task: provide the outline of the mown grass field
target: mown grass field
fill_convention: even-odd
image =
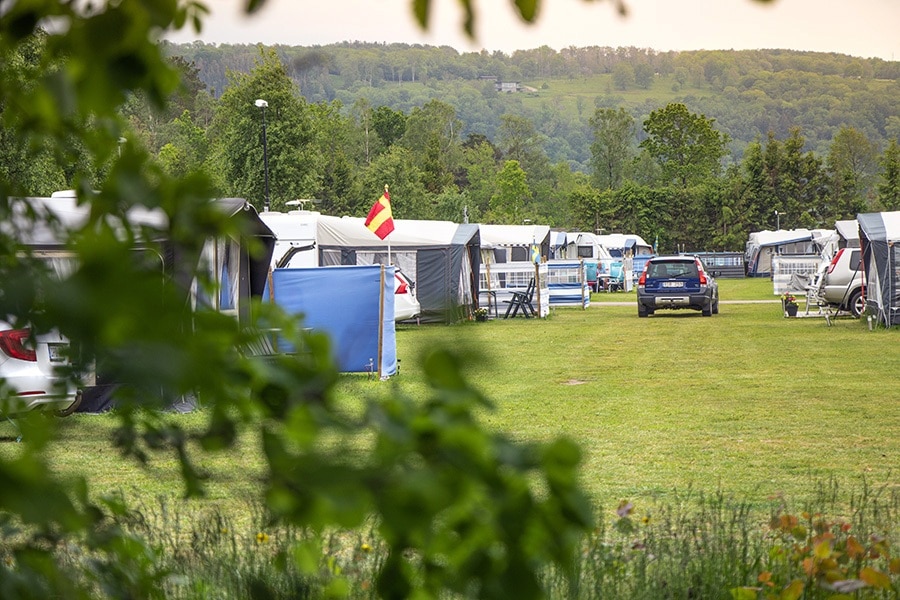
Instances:
[[[341,379],[337,393],[348,408],[358,407],[362,398],[392,393],[396,387],[414,394],[427,394],[418,358],[434,346],[448,346],[465,356],[467,376],[495,405],[481,416],[487,427],[524,442],[566,436],[576,439],[583,451],[582,484],[599,504],[608,507],[623,499],[637,502],[669,498],[686,490],[720,492],[761,507],[779,494],[798,505],[813,497],[816,483],[834,478],[848,494],[861,488],[864,480],[872,487],[900,487],[900,411],[896,410],[900,381],[899,330],[868,330],[864,322],[842,317],[829,326],[822,318],[784,319],[768,280],[720,280],[721,314],[706,319],[693,312],[662,312],[648,319],[637,319],[633,293],[597,294],[590,309],[554,309],[546,320],[519,319],[450,325],[400,326],[397,336],[401,373],[386,383],[351,374]],[[146,500],[181,494],[180,477],[175,461],[165,455],[155,456],[146,469],[120,457],[109,440],[116,423],[113,415],[77,415],[59,421],[60,435],[49,456],[58,473],[85,476],[96,493],[119,491]],[[238,448],[200,457],[197,462],[210,473],[208,502],[230,511],[247,511],[248,499],[259,494],[264,465],[255,437],[246,435]],[[12,456],[19,451],[11,424],[0,429],[0,451]],[[201,428],[206,414],[202,411],[169,417],[188,427]],[[773,302],[730,304],[741,299]]]

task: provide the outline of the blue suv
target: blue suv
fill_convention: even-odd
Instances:
[[[700,258],[692,256],[658,256],[650,259],[646,264],[638,280],[637,293],[638,317],[646,317],[661,309],[690,309],[700,311],[703,316],[710,316],[718,313],[718,286],[712,274],[707,272]]]

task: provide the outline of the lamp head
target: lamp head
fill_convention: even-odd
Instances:
[[[255,106],[262,108],[267,108],[268,104],[266,100],[262,99],[257,99],[255,102]]]

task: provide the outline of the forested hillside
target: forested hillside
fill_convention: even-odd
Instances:
[[[259,208],[285,209],[293,199],[314,199],[325,214],[363,216],[388,184],[395,217],[515,224],[527,219],[570,231],[626,231],[659,240],[661,249],[741,250],[750,232],[780,227],[827,227],[864,211],[900,209],[900,63],[838,55],[769,50],[662,53],[636,48],[541,48],[513,53],[459,53],[452,48],[351,43],[317,48],[194,45],[163,44],[173,73],[184,83],[161,111],[158,99],[137,93],[128,97],[121,111],[131,129],[121,143],[142,145],[165,172],[182,177],[198,171],[210,176],[221,196],[247,198]],[[9,142],[0,126],[0,169],[16,182],[22,195],[43,195],[77,185],[68,169],[54,168],[47,150]],[[41,36],[10,67],[10,82],[28,81],[36,69],[54,68],[40,63]],[[100,182],[109,165],[89,165]]]
[[[303,96],[310,102],[339,100],[346,108],[363,98],[372,106],[385,106],[407,113],[435,98],[454,106],[465,136],[474,132],[494,140],[503,114],[513,113],[528,118],[545,138],[543,145],[551,162],[565,161],[577,170],[589,171],[591,137],[587,122],[595,107],[625,108],[640,125],[652,111],[672,102],[684,103],[690,110],[715,119],[717,128],[730,136],[730,159],[740,160],[748,143],[765,139],[771,131],[779,140],[787,137],[793,127],[800,127],[808,149],[824,156],[833,137],[841,126],[853,127],[879,146],[900,135],[900,63],[842,55],[781,50],[660,52],[647,49],[597,47],[556,50],[546,47],[507,53],[460,53],[448,47],[348,43],[310,48],[277,45],[274,49]],[[259,60],[260,49],[252,45],[171,44],[170,51],[195,65],[200,79],[216,98],[228,87],[228,71],[248,73]],[[514,94],[497,94],[493,78],[506,82],[519,82],[531,90]]]

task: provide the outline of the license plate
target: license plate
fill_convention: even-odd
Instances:
[[[662,287],[669,288],[679,288],[684,287],[684,282],[680,281],[664,281],[666,282],[662,282]]]
[[[66,352],[67,344],[48,344],[48,348],[49,360],[52,362],[64,362],[67,360],[66,356]]]

